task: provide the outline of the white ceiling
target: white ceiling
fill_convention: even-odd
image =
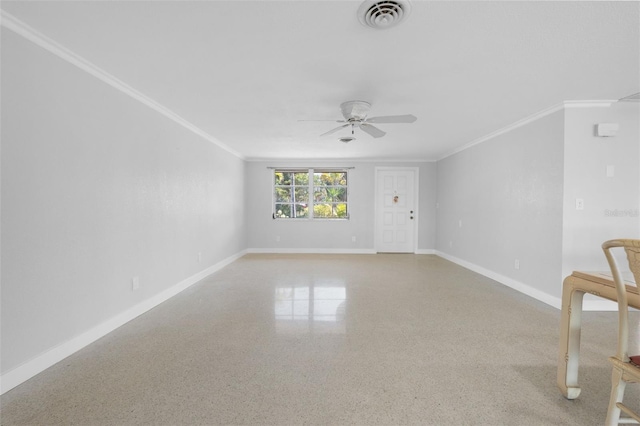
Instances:
[[[361,1],[107,1],[2,2],[2,9],[174,112],[247,159],[287,158],[427,160],[439,159],[458,148],[524,118],[566,100],[618,99],[640,91],[640,3],[634,2],[411,1],[412,9],[407,21],[383,31],[362,26],[355,15]],[[357,140],[346,145],[336,139],[350,133],[348,129],[320,139],[319,135],[337,125],[331,122],[299,122],[308,119],[341,119],[340,102],[359,99],[373,103],[370,116],[414,113],[419,119],[414,124],[379,124],[388,134],[379,140],[356,130]]]

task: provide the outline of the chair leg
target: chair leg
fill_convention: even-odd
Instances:
[[[618,426],[621,410],[616,404],[622,402],[626,385],[626,382],[622,380],[623,372],[620,370],[614,367],[612,373],[611,380],[612,386],[610,399],[608,409],[605,425],[608,426]]]

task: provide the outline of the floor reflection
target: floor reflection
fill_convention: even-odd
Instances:
[[[342,282],[325,282],[306,285],[279,286],[275,288],[275,298],[274,309],[276,324],[276,332],[288,334],[293,333],[328,333],[341,334],[345,333],[345,325],[344,321],[346,300],[346,288]]]

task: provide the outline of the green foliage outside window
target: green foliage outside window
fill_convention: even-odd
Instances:
[[[313,217],[326,219],[339,218],[348,218],[348,200],[347,171],[332,172],[314,171],[311,186],[309,181],[310,171],[281,171],[275,170],[274,191],[275,205],[274,218],[309,218],[309,205],[312,205]],[[312,190],[313,198],[309,197]]]

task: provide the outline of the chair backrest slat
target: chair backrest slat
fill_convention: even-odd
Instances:
[[[619,322],[617,357],[625,362],[629,362],[628,345],[629,336],[628,315],[628,306],[626,285],[623,279],[615,258],[611,252],[612,248],[623,248],[626,254],[630,269],[634,277],[634,279],[637,287],[640,283],[640,240],[630,239],[618,239],[606,241],[602,246],[604,252],[610,267],[615,283],[619,309],[618,308]]]

